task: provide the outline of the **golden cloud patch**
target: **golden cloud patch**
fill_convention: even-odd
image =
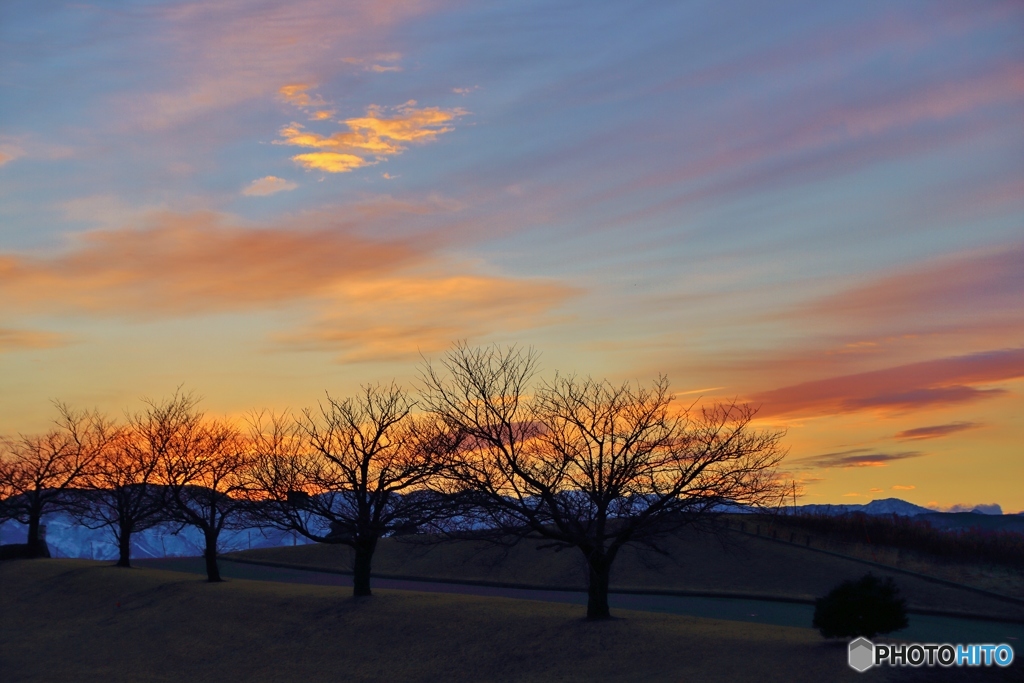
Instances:
[[[397,107],[387,108],[376,105],[368,107],[364,116],[346,119],[341,123],[347,128],[327,136],[306,129],[300,124],[294,122],[280,129],[280,138],[275,144],[302,147],[319,151],[292,156],[292,160],[306,168],[336,173],[348,172],[401,153],[406,150],[408,144],[423,144],[435,141],[440,135],[453,131],[453,122],[468,112],[460,108],[418,107],[416,101],[411,100]],[[290,90],[288,96],[296,106],[306,106],[298,103],[310,101],[305,90]],[[333,112],[321,118],[322,111],[311,114],[313,119],[328,118]]]
[[[320,170],[332,173],[343,173],[370,164],[361,157],[350,154],[331,152],[313,152],[293,156],[292,160],[309,170]]]

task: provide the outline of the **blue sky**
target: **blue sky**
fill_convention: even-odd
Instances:
[[[623,379],[667,373],[680,393],[759,402],[764,422],[787,428],[791,468],[810,502],[864,500],[896,494],[924,505],[996,502],[1020,510],[1022,378],[1024,374],[1024,12],[1018,3],[896,2],[819,3],[601,2],[234,2],[3,3],[0,18],[0,374],[0,433],[44,428],[54,397],[118,413],[142,396],[164,396],[183,383],[204,395],[210,411],[235,415],[257,406],[297,408],[379,378],[412,382],[421,356],[437,355],[454,340],[534,344],[547,367]]]

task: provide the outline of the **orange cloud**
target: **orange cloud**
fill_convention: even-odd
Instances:
[[[437,107],[415,108],[416,102],[412,100],[393,109],[399,114],[389,117],[384,115],[386,109],[376,106],[368,108],[366,117],[348,119],[344,122],[352,129],[361,132],[372,138],[385,138],[397,141],[412,142],[432,141],[440,134],[453,130],[448,124],[458,117],[466,114],[466,110],[459,108],[444,110]]]
[[[842,413],[874,408],[893,410],[911,410],[933,405],[961,403],[1006,393],[1000,388],[979,388],[975,386],[1013,379],[1024,375],[1024,347],[987,352],[910,364],[874,371],[802,383],[752,395],[750,401],[761,406],[761,416],[782,415],[821,415]]]
[[[81,311],[137,317],[246,309],[267,306],[315,295],[336,281],[389,271],[424,258],[422,251],[403,241],[376,241],[355,235],[348,226],[310,230],[279,228],[245,228],[227,224],[224,217],[212,213],[178,214],[166,212],[150,216],[142,227],[87,232],[77,238],[68,252],[47,258],[0,254],[0,299],[5,307]]]
[[[292,160],[309,170],[320,170],[332,173],[343,173],[371,164],[362,158],[351,154],[332,152],[317,152],[294,155]]]
[[[368,108],[365,116],[347,119],[343,123],[349,130],[326,136],[305,130],[301,124],[293,123],[280,129],[281,138],[275,143],[331,151],[296,155],[292,159],[308,168],[314,168],[336,173],[347,172],[368,164],[367,157],[383,159],[406,150],[405,142],[421,144],[433,141],[440,135],[454,130],[450,123],[467,112],[459,108],[447,110],[436,107],[417,108],[414,100],[389,110],[375,105]]]
[[[916,486],[912,485],[896,485],[892,486],[892,490],[912,490],[916,489]]]
[[[278,91],[280,97],[285,101],[295,106],[302,107],[307,107],[316,104],[322,104],[322,100],[318,97],[313,97],[307,91],[311,88],[316,86],[314,84],[299,83],[282,86]]]
[[[289,181],[273,176],[266,176],[253,181],[241,193],[246,196],[266,196],[274,194],[278,192],[295,190],[298,186],[295,182]]]
[[[339,282],[330,292],[334,302],[313,325],[297,334],[281,335],[281,343],[308,350],[335,351],[346,361],[393,359],[406,358],[447,348],[453,341],[464,338],[478,338],[497,332],[505,332],[537,326],[552,321],[547,314],[577,292],[572,288],[547,280],[523,280],[481,275],[456,275],[435,272],[424,274]]]
[[[0,328],[0,353],[20,350],[49,348],[59,346],[65,343],[63,336],[55,333],[5,328]]]
[[[313,84],[298,83],[282,86],[278,91],[279,98],[292,105],[307,111],[311,121],[323,121],[332,118],[337,112],[332,109],[326,109],[327,104],[320,95],[307,92],[316,85]]]
[[[294,331],[275,334],[278,347],[336,352],[342,360],[370,360],[405,357],[446,348],[452,341],[523,329],[554,322],[550,312],[575,293],[573,289],[553,281],[479,274],[439,257],[428,240],[380,240],[360,236],[368,224],[393,219],[396,213],[426,213],[452,209],[437,197],[422,205],[384,198],[350,210],[359,225],[330,224],[325,216],[302,216],[303,224],[322,227],[240,227],[217,213],[152,214],[137,228],[94,230],[79,236],[64,252],[47,257],[0,253],[0,309],[16,312],[67,312],[134,319],[273,309],[289,306],[309,319]],[[0,348],[50,344],[56,339],[11,332],[0,336]]]

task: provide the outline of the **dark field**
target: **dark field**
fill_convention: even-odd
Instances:
[[[800,543],[782,543],[765,538],[732,531],[714,538],[694,532],[682,533],[666,544],[670,557],[626,549],[612,568],[612,589],[657,589],[786,597],[807,600],[822,596],[842,580],[857,578],[870,571],[880,576],[891,576],[901,589],[911,609],[994,616],[1024,621],[1024,604],[1007,601],[808,549]],[[374,572],[379,575],[500,582],[513,584],[583,589],[585,573],[580,552],[573,549],[556,552],[548,548],[537,549],[537,543],[524,542],[506,551],[490,545],[464,542],[424,546],[408,539],[383,539],[375,555]],[[351,553],[344,545],[309,545],[245,551],[228,556],[334,570],[348,570],[351,566]],[[1019,578],[1021,572],[995,567],[990,572],[1003,571],[1008,577]],[[989,589],[1010,589],[1011,581],[984,586]],[[946,567],[946,577],[956,578],[951,566]],[[914,570],[929,570],[934,565],[914,566]],[[822,545],[824,540],[816,537],[815,543]],[[1010,590],[996,591],[1012,596]]]
[[[758,681],[937,680],[1010,680],[1010,671],[958,672],[875,670],[864,678],[845,666],[845,644],[826,643],[812,630],[621,610],[616,620],[587,623],[576,606],[497,598],[379,590],[372,598],[352,599],[344,588],[236,580],[211,585],[192,575],[146,569],[120,569],[84,560],[5,561],[0,567],[0,659],[4,681],[169,681],[315,682],[320,681]]]

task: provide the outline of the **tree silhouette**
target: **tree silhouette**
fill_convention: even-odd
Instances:
[[[668,381],[662,376],[649,387],[565,376],[533,386],[538,356],[531,350],[469,347],[461,343],[443,357],[440,368],[429,364],[423,369],[424,404],[460,440],[447,474],[451,491],[473,501],[475,513],[463,518],[475,537],[501,542],[538,538],[557,548],[577,547],[588,565],[588,618],[609,618],[608,592],[611,566],[626,544],[640,544],[660,551],[658,540],[683,527],[702,523],[728,505],[756,506],[776,503],[787,490],[775,476],[775,468],[785,453],[780,447],[781,432],[753,429],[754,409],[734,403],[673,411]]]
[[[380,538],[394,532],[420,528],[442,519],[447,510],[444,499],[426,488],[443,466],[443,455],[453,450],[431,420],[411,417],[412,403],[404,390],[392,384],[365,386],[357,397],[339,400],[328,396],[317,410],[305,410],[299,419],[263,414],[254,415],[252,422],[256,456],[251,473],[254,488],[264,497],[252,510],[265,524],[296,533],[316,542],[342,544],[353,548],[353,595],[371,596],[370,581],[373,555]]]
[[[216,556],[220,532],[239,523],[248,503],[243,478],[249,459],[246,443],[237,429],[232,424],[207,418],[198,408],[199,399],[191,393],[184,393],[179,390],[172,397],[161,402],[146,400],[147,408],[131,417],[130,422],[140,453],[157,459],[159,466],[159,481],[164,485],[165,515],[168,520],[198,528],[204,535],[204,557],[208,581],[213,582],[222,581]]]
[[[165,520],[168,501],[167,488],[158,481],[161,471],[163,453],[155,445],[145,430],[139,429],[146,423],[138,417],[131,419],[128,427],[117,430],[101,457],[97,458],[86,478],[89,487],[83,505],[79,505],[74,512],[81,522],[90,528],[109,527],[114,535],[119,554],[117,566],[130,567],[131,538],[134,533],[146,530]]]
[[[31,436],[22,435],[0,441],[0,489],[5,497],[6,516],[27,525],[27,550],[30,557],[45,553],[45,545],[40,542],[40,523],[42,516],[48,512],[75,504],[68,495],[71,490],[83,486],[90,469],[106,450],[115,431],[109,420],[97,412],[75,411],[65,404],[57,402],[58,415],[54,428],[41,435]]]

